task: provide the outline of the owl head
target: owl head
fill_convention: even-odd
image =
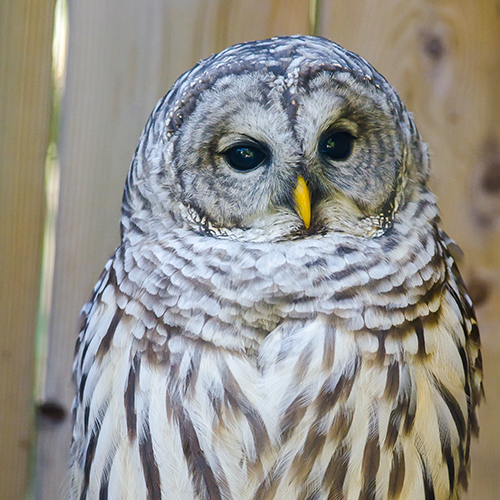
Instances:
[[[122,234],[126,238],[130,231],[155,236],[178,227],[218,237],[272,241],[313,237],[333,232],[346,232],[357,237],[374,238],[388,230],[405,205],[425,183],[428,173],[427,152],[410,115],[391,86],[372,66],[359,56],[326,39],[306,36],[291,36],[238,44],[202,61],[179,78],[170,91],[157,105],[146,124],[127,179],[123,203]]]

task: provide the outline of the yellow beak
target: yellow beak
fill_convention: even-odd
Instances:
[[[302,219],[307,230],[309,228],[311,219],[311,210],[310,195],[309,190],[305,181],[302,176],[298,176],[297,185],[293,192],[293,196],[295,203],[295,208],[297,213]]]

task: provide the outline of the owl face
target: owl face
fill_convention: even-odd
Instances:
[[[327,50],[311,56],[309,46],[327,41],[307,37],[281,38],[288,51],[273,55],[277,62],[262,67],[263,54],[257,54],[256,60],[242,61],[240,51],[232,48],[214,57],[226,61],[217,65],[211,60],[211,71],[205,68],[204,77],[185,75],[170,93],[176,106],[159,105],[170,111],[166,118],[167,130],[154,137],[155,158],[164,158],[158,171],[166,200],[162,200],[153,220],[172,214],[177,221],[189,221],[196,230],[215,230],[227,236],[235,231],[268,235],[269,239],[305,237],[337,231],[364,237],[375,237],[389,227],[403,198],[411,195],[411,188],[406,181],[410,170],[423,170],[417,158],[423,157],[417,131],[391,87],[376,73],[381,85],[371,76],[376,72],[368,65],[357,72],[341,63],[332,50],[336,45],[328,41]],[[309,57],[298,66],[300,50]],[[249,50],[251,44],[241,44],[242,49]]]

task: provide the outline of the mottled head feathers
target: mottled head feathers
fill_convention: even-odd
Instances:
[[[194,230],[209,230],[215,235],[231,237],[246,231],[244,238],[255,239],[263,232],[275,235],[276,239],[300,237],[302,228],[293,208],[292,190],[299,174],[305,178],[311,190],[313,209],[312,227],[308,234],[322,234],[354,227],[359,235],[370,237],[379,235],[390,226],[395,213],[414,187],[407,185],[408,176],[424,184],[428,173],[427,153],[411,117],[392,87],[372,66],[359,56],[326,39],[314,37],[292,36],[239,44],[201,61],[192,69],[182,75],[153,111],[145,128],[128,176],[124,199],[122,224],[125,233],[130,227],[153,233],[162,226],[189,221]],[[256,144],[267,154],[265,164],[249,173],[236,172],[228,166],[224,154],[230,147],[249,141]],[[354,137],[352,157],[342,161],[324,161],[318,153],[318,144],[329,131],[346,131]]]

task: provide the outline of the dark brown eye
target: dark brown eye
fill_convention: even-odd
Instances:
[[[262,164],[267,157],[267,155],[263,150],[256,146],[252,145],[237,145],[226,150],[224,154],[227,161],[232,168],[238,171],[245,172],[253,170]]]
[[[349,132],[335,132],[320,140],[319,145],[319,150],[320,154],[324,155],[333,160],[345,160],[351,155],[353,147],[354,138]]]

